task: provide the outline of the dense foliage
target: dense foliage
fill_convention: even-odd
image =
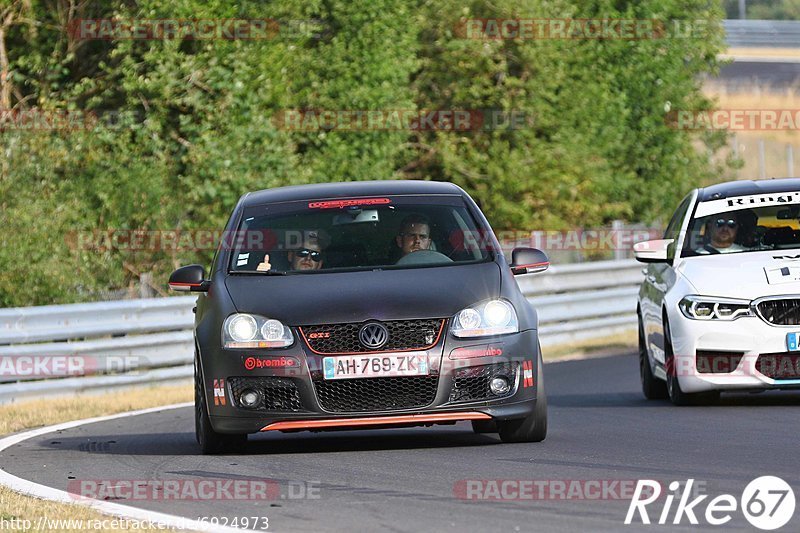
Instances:
[[[400,178],[446,180],[460,184],[479,201],[496,229],[531,230],[603,225],[614,219],[645,222],[664,217],[691,185],[719,179],[725,171],[708,162],[725,138],[673,129],[666,118],[672,109],[704,109],[712,105],[700,93],[700,75],[715,71],[723,42],[719,24],[723,14],[718,2],[698,0],[543,0],[515,1],[403,0],[249,1],[237,6],[222,0],[130,1],[0,0],[0,112],[6,112],[0,125],[0,307],[89,300],[96,292],[125,287],[143,273],[152,273],[155,285],[163,290],[168,272],[175,266],[198,261],[208,264],[212,249],[110,249],[87,242],[87,231],[220,229],[240,194],[249,190],[312,182]],[[378,131],[287,130],[274,118],[286,110],[495,110],[524,117],[523,127],[461,131],[390,129]],[[573,19],[579,18],[708,21],[696,34],[636,39],[467,39],[459,30],[466,20],[478,18]],[[246,40],[132,39],[85,40],[72,29],[83,19],[265,19],[279,20],[280,32],[269,39]],[[87,118],[88,127],[23,129],[8,122],[9,111],[72,112]]]

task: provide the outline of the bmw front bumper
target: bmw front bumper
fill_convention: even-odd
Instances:
[[[758,317],[742,317],[731,321],[715,320],[695,320],[684,317],[679,311],[670,320],[671,337],[675,359],[675,368],[682,391],[689,393],[716,390],[746,390],[800,388],[800,351],[790,353],[786,334],[800,331],[800,327],[772,326]]]

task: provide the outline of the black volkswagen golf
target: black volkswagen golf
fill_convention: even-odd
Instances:
[[[250,432],[402,427],[470,421],[476,433],[497,432],[504,442],[542,441],[547,433],[547,412],[535,311],[522,294],[512,276],[546,270],[549,261],[543,252],[529,248],[515,248],[509,265],[492,230],[475,202],[460,188],[450,183],[411,181],[379,181],[285,187],[244,194],[233,211],[207,277],[201,265],[184,266],[173,273],[168,284],[175,290],[199,292],[195,326],[195,397],[196,437],[204,453],[216,453],[243,446]]]

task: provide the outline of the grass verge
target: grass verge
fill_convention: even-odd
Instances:
[[[739,58],[796,58],[800,57],[800,49],[796,48],[777,48],[755,47],[732,47],[727,50],[724,55]]]
[[[30,401],[0,406],[0,435],[6,435],[27,429],[68,421],[190,401],[193,397],[192,386],[188,384],[175,386],[159,386],[132,389],[103,395],[84,395],[72,397]],[[100,529],[104,531],[137,531],[133,522],[125,524],[83,506],[56,503],[20,494],[5,487],[0,487],[0,525],[4,529],[23,531],[84,531]],[[84,527],[76,526],[80,522]],[[72,524],[65,523],[71,519]]]
[[[789,175],[790,168],[787,148],[791,145],[794,155],[794,172],[796,176],[800,169],[800,133],[796,126],[785,125],[779,128],[756,130],[739,129],[731,131],[732,137],[728,145],[716,154],[715,161],[721,162],[735,153],[743,161],[743,167],[732,172],[736,179],[757,179],[760,175],[761,143],[763,143],[765,177],[784,177]],[[777,88],[762,84],[755,84],[751,86],[741,86],[729,91],[724,83],[708,82],[705,88],[706,95],[716,100],[716,108],[722,110],[751,110],[762,109],[785,112],[793,117],[797,114],[793,110],[800,108],[800,95],[797,87]]]
[[[630,332],[604,336],[581,342],[542,347],[542,351],[545,362],[607,356],[611,355],[633,353],[637,348],[638,342],[635,329]]]

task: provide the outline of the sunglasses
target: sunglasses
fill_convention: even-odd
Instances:
[[[302,249],[295,252],[295,256],[302,259],[309,257],[315,262],[318,262],[322,260],[322,252],[306,249]]]
[[[738,226],[738,222],[735,220],[730,219],[728,220],[722,219],[718,219],[715,221],[715,225],[717,228],[721,228],[725,226],[726,226],[731,229],[736,229]]]

